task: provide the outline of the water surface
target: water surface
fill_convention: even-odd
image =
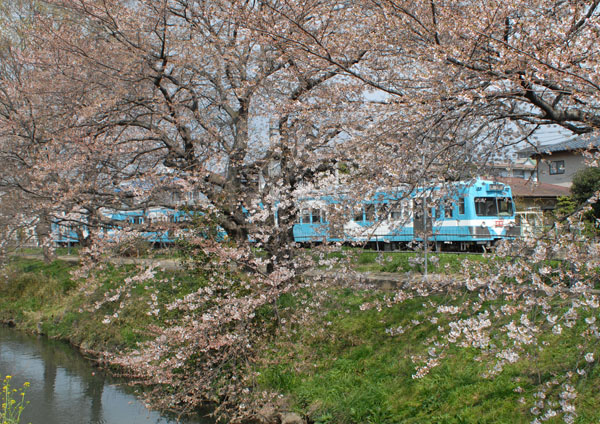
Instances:
[[[44,424],[121,424],[156,423],[167,424],[180,422],[188,424],[209,424],[215,421],[200,417],[178,420],[174,417],[163,416],[156,412],[147,410],[124,382],[110,377],[95,367],[77,351],[67,344],[38,336],[31,336],[0,326],[0,376],[12,375],[11,386],[19,389],[26,380],[31,384],[26,393],[26,400],[30,401],[23,414],[21,423]]]

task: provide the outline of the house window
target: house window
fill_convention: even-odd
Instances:
[[[565,173],[565,169],[564,160],[560,160],[562,161],[554,161],[550,162],[549,167],[549,174],[552,175],[559,174],[563,174]]]

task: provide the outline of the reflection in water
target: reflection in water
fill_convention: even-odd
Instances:
[[[0,376],[11,375],[13,388],[20,387],[26,380],[32,384],[27,390],[26,400],[30,401],[23,414],[21,422],[36,424],[120,424],[152,423],[174,423],[179,422],[148,410],[116,380],[109,377],[95,368],[77,352],[66,344],[41,337],[29,336],[0,326]],[[181,422],[199,424],[207,424],[215,422],[201,417]]]

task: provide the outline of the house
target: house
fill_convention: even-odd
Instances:
[[[545,183],[538,182],[521,178],[508,177],[497,178],[497,180],[506,184],[511,187],[514,200],[518,211],[523,211],[534,208],[544,211],[555,209],[558,197],[566,196],[570,196],[570,189],[567,187]]]
[[[536,181],[537,177],[536,170],[537,166],[535,160],[526,156],[525,158],[519,158],[509,161],[489,163],[488,168],[488,172],[491,178],[497,177],[506,178],[518,178]]]
[[[541,183],[557,185],[567,187],[571,186],[573,177],[576,172],[586,167],[583,151],[597,151],[600,147],[600,137],[580,136],[555,144],[546,144],[533,148],[524,149],[518,152],[520,157],[528,157],[537,161],[537,171],[538,181]]]

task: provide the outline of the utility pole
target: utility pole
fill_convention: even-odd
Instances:
[[[423,178],[422,191],[423,196],[422,199],[422,203],[423,211],[422,209],[423,223],[423,232],[424,254],[424,279],[427,280],[428,276],[428,245],[427,216],[427,202],[425,182],[425,178]],[[423,152],[422,159],[422,169],[425,170],[425,155]]]

